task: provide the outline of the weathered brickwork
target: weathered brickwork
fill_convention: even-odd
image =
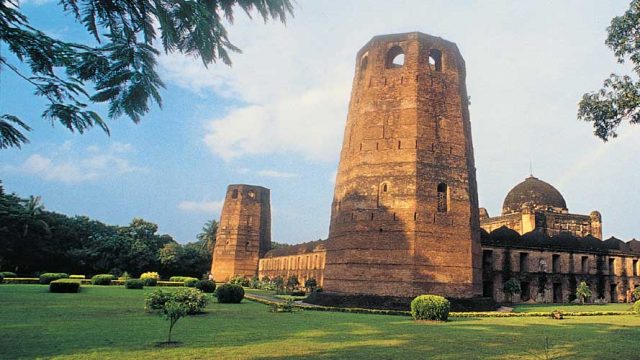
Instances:
[[[229,185],[227,191],[216,236],[216,244],[214,250],[211,272],[216,282],[226,282],[232,277],[238,275],[252,277],[257,273],[259,258],[264,256],[271,247],[270,190],[264,187],[247,185]]]
[[[514,295],[513,302],[526,302],[567,303],[575,300],[576,287],[583,280],[590,286],[593,295],[587,302],[603,299],[607,302],[626,302],[630,300],[630,294],[636,286],[640,286],[640,267],[639,263],[640,253],[631,251],[610,249],[606,250],[577,248],[570,251],[547,249],[531,246],[518,246],[516,237],[513,245],[497,246],[483,242],[483,295],[492,297],[499,302],[507,300],[503,290],[504,283],[513,277],[521,283],[522,293]],[[609,242],[621,242],[616,239]]]
[[[577,285],[585,280],[592,289],[593,298],[613,302],[629,301],[631,291],[640,284],[640,240],[626,242],[613,238],[602,241],[602,217],[596,210],[589,215],[569,214],[564,197],[553,186],[532,176],[516,186],[506,195],[501,216],[490,217],[486,209],[479,209],[465,80],[465,64],[455,44],[418,32],[375,37],[357,53],[356,68],[331,212],[329,238],[271,250],[269,189],[257,186],[229,185],[224,203],[213,256],[212,273],[216,281],[223,282],[236,275],[286,278],[296,275],[301,283],[313,277],[326,291],[338,294],[360,294],[407,297],[423,294],[440,294],[452,298],[487,296],[505,302],[504,283],[513,278],[520,282],[523,292],[513,298],[513,302],[568,302],[574,299]]]
[[[465,63],[455,44],[439,38],[419,33],[376,36],[358,52],[348,116],[333,200],[324,285],[325,290],[338,293],[411,296],[426,293],[441,294],[453,297],[472,297],[481,293],[480,251],[477,191],[465,79]],[[404,56],[404,64],[393,64],[397,56]]]
[[[323,286],[324,282],[324,276],[326,249],[325,246],[326,241],[321,241],[312,242],[295,245],[280,249],[273,250],[267,253],[264,258],[260,259],[258,275],[261,280],[266,276],[272,279],[278,276],[282,276],[285,280],[292,276],[296,276],[302,285],[307,280],[313,278],[317,281],[318,286]]]

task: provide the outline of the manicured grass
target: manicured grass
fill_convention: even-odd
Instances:
[[[66,359],[160,359],[175,358],[224,359],[291,358],[356,359],[475,359],[479,358],[510,359],[545,358],[545,336],[550,342],[549,355],[555,358],[608,359],[636,359],[640,353],[640,316],[609,316],[575,317],[559,321],[546,318],[491,318],[457,319],[446,323],[416,322],[407,317],[308,311],[289,313],[270,313],[267,306],[247,301],[240,304],[209,304],[205,314],[179,320],[174,331],[174,340],[184,342],[179,348],[156,348],[153,343],[166,340],[167,322],[156,315],[143,312],[143,296],[152,289],[130,290],[119,287],[102,287],[84,286],[79,294],[49,294],[45,285],[0,285],[0,359],[51,357]]]
[[[613,303],[611,304],[596,305],[590,304],[581,305],[571,304],[522,304],[514,305],[514,312],[551,312],[557,310],[564,312],[592,312],[615,311],[630,311],[633,304],[617,303]]]

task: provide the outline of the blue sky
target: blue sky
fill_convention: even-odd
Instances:
[[[193,241],[205,221],[218,218],[227,185],[235,182],[266,186],[272,190],[273,241],[295,243],[327,237],[334,180],[353,75],[356,51],[374,35],[417,30],[456,42],[465,58],[480,202],[492,216],[499,214],[506,192],[529,175],[530,159],[534,175],[556,186],[565,197],[570,212],[587,214],[594,209],[603,213],[603,234],[627,240],[640,237],[637,215],[640,198],[640,174],[635,156],[640,139],[640,126],[623,126],[620,137],[605,144],[593,136],[589,124],[576,121],[577,103],[584,92],[597,89],[610,72],[627,72],[630,67],[618,64],[604,44],[605,30],[611,19],[628,8],[628,1],[331,1],[297,1],[294,18],[285,25],[239,17],[229,29],[230,39],[244,51],[233,55],[234,66],[215,65],[206,70],[198,60],[173,53],[160,58],[161,73],[166,84],[163,110],[156,107],[137,125],[125,118],[110,121],[111,137],[96,128],[80,136],[39,118],[44,102],[31,94],[32,90],[7,70],[0,74],[0,112],[19,115],[33,126],[30,144],[20,149],[0,150],[0,176],[7,190],[23,196],[42,195],[46,209],[72,215],[86,215],[111,224],[126,224],[135,216],[157,223],[161,232],[174,236],[180,242]],[[32,24],[66,40],[85,41],[88,35],[52,0],[22,1]]]

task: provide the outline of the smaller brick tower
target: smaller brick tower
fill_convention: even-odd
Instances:
[[[225,282],[235,275],[251,277],[257,274],[259,260],[271,247],[270,190],[264,187],[241,184],[228,186],[216,237],[216,243],[213,254],[211,272],[216,282]]]

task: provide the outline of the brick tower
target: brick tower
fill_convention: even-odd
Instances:
[[[211,271],[216,282],[225,282],[235,275],[251,277],[257,274],[259,260],[271,247],[270,190],[264,187],[240,184],[228,186],[216,237],[216,244],[214,250]]]
[[[481,270],[480,233],[477,190],[465,78],[465,63],[456,45],[440,38],[415,32],[374,37],[358,52],[347,121],[333,199],[329,239],[327,246],[324,289],[332,293],[402,296],[413,296],[427,293],[459,298],[468,298],[481,294]]]

